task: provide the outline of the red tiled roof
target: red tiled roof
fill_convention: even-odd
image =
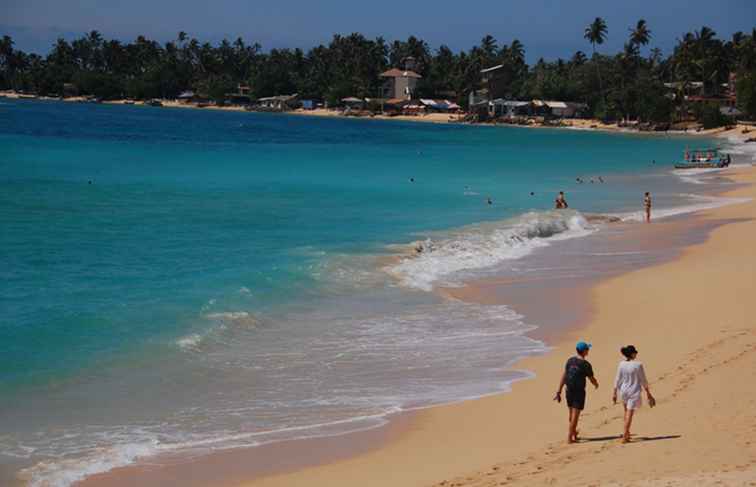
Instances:
[[[418,78],[422,78],[422,76],[412,71],[403,71],[397,68],[393,68],[385,72],[380,75],[382,77],[399,77]]]

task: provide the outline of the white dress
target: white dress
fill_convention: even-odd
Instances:
[[[642,363],[634,360],[630,361],[623,360],[619,363],[614,385],[617,390],[619,398],[628,409],[637,409],[641,407],[642,401],[642,388],[647,387],[648,383]]]

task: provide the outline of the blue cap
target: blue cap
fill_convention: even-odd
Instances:
[[[588,350],[591,348],[591,344],[583,341],[579,341],[576,345],[576,350],[579,352],[583,352]]]

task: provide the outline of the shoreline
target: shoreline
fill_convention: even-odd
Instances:
[[[490,430],[511,434],[518,431],[529,439],[515,449],[508,448],[506,458],[513,458],[527,449],[538,449],[544,436],[550,437],[562,429],[562,408],[556,418],[552,404],[525,405],[528,417],[536,411],[543,413],[546,424],[538,427],[535,435],[528,432],[526,424],[505,424],[490,411],[506,408],[513,402],[521,407],[526,393],[519,390],[531,391],[544,381],[538,379],[518,382],[511,387],[519,391],[515,394],[496,392],[482,398],[402,413],[391,417],[389,424],[369,431],[325,439],[297,440],[270,448],[283,454],[303,451],[302,441],[314,446],[317,455],[305,455],[305,461],[286,465],[279,465],[279,471],[259,470],[252,480],[243,483],[242,478],[251,479],[250,474],[227,475],[227,469],[236,462],[249,462],[249,456],[268,446],[245,450],[221,452],[188,464],[184,463],[168,470],[186,478],[182,471],[191,466],[194,479],[198,472],[205,472],[205,481],[190,485],[237,485],[262,486],[295,485],[304,482],[327,485],[387,485],[422,485],[481,469],[502,461],[500,448],[505,446]],[[557,345],[551,349],[561,352],[558,358],[553,352],[539,357],[529,357],[517,363],[514,369],[533,371],[538,377],[554,375],[543,373],[545,363],[561,362],[564,349],[584,325],[596,321],[594,298],[588,304],[591,310],[580,318],[578,326],[568,328],[555,337]],[[91,477],[78,485],[127,485],[137,467],[127,467]],[[453,458],[454,446],[436,445],[451,440],[467,442],[467,446],[479,457],[461,462]],[[622,281],[625,277],[674,264],[685,259],[691,250],[687,248],[682,255],[662,264],[608,278],[607,282]],[[710,214],[737,212],[743,204],[708,210],[684,220],[711,220]],[[409,459],[415,462],[444,465],[432,474],[418,475]],[[717,220],[712,234],[707,231],[706,244],[693,244],[692,249],[707,245],[726,222]],[[496,428],[489,428],[476,419],[470,420],[475,429],[474,434],[456,423],[466,424],[468,417],[484,419]],[[606,284],[602,281],[581,291],[592,295]],[[753,198],[753,178],[748,188],[736,190],[735,195],[746,191]],[[737,168],[724,174],[748,172],[753,176],[753,169]],[[396,477],[382,477],[383,471],[396,469]],[[468,295],[467,300],[483,294],[479,288]],[[586,419],[597,414],[589,404]],[[157,479],[146,468],[146,479]],[[365,479],[368,471],[376,479]],[[340,451],[334,450],[337,443],[342,445]],[[162,480],[171,479],[170,475],[163,475]],[[588,402],[597,403],[594,395]],[[607,385],[611,380],[605,378],[602,382]],[[642,351],[649,348],[638,344]],[[485,479],[495,475],[488,472]],[[424,450],[432,454],[422,455]]]
[[[306,110],[300,108],[278,114],[310,117],[361,120],[377,120],[460,125],[490,127],[513,127],[537,129],[560,129],[630,134],[657,135],[657,136],[674,135],[734,137],[745,139],[745,135],[753,133],[756,140],[756,124],[739,122],[732,126],[726,126],[709,129],[700,129],[693,131],[670,130],[665,132],[643,131],[629,127],[621,127],[616,123],[605,123],[597,119],[575,118],[560,119],[560,125],[550,125],[539,123],[521,125],[498,122],[466,122],[460,119],[463,114],[432,113],[420,115],[397,115],[375,114],[367,116],[349,116],[338,110],[321,108]],[[159,99],[163,108],[175,108],[218,111],[223,112],[270,113],[266,112],[248,111],[241,105],[227,106],[208,105],[200,106],[194,103],[186,103],[168,99]],[[51,101],[70,103],[89,103],[88,98],[80,96],[66,98],[44,97],[21,94],[9,91],[0,91],[0,98]],[[101,101],[105,105],[121,105],[144,106],[144,101],[133,101],[129,104],[126,99]]]
[[[717,329],[700,329],[681,337],[688,329],[682,321],[673,330],[656,327],[654,321],[633,320],[628,332],[606,324],[619,320],[630,308],[649,307],[648,316],[683,314],[691,320],[710,319],[722,309],[712,307],[697,317],[696,310],[678,310],[658,293],[656,302],[643,291],[650,280],[660,282],[652,287],[666,289],[670,278],[677,283],[680,275],[694,273],[701,260],[707,261],[707,278],[726,260],[730,268],[722,273],[726,279],[738,282],[736,299],[752,291],[749,278],[756,276],[754,260],[743,262],[747,273],[732,274],[740,270],[737,258],[711,255],[729,244],[744,226],[756,234],[752,218],[756,210],[753,198],[750,202],[703,211],[689,219],[713,224],[703,243],[691,245],[671,261],[612,277],[586,290],[590,297],[586,321],[558,336],[550,354],[520,360],[514,368],[533,372],[536,378],[513,384],[513,394],[500,393],[489,397],[419,411],[398,439],[369,453],[312,468],[258,478],[242,484],[246,487],[297,485],[305,481],[317,485],[456,485],[560,485],[579,481],[619,483],[615,473],[623,469],[640,470],[649,458],[675,457],[675,462],[659,461],[652,474],[640,478],[653,484],[662,482],[715,483],[719,476],[737,482],[756,479],[756,456],[742,420],[739,424],[744,430],[735,443],[723,444],[738,429],[725,427],[717,436],[717,442],[686,442],[674,453],[665,443],[696,435],[695,408],[708,398],[707,410],[728,406],[717,402],[708,389],[690,397],[697,375],[712,375],[717,367],[720,378],[741,369],[756,348],[756,327],[748,320],[756,306],[748,306],[748,312],[735,306],[734,324]],[[570,448],[562,447],[565,426],[563,406],[552,405],[547,395],[555,386],[562,360],[570,355],[574,341],[584,336],[594,342],[594,353],[589,359],[603,370],[597,373],[604,392],[589,394],[589,404],[581,425],[591,440]],[[643,409],[633,430],[646,440],[622,447],[613,432],[621,429],[621,416],[607,404],[614,364],[619,361],[616,349],[625,342],[637,344],[649,368],[653,388],[661,407],[652,412]],[[756,168],[736,168],[727,173],[748,186],[729,192],[727,196],[756,197]],[[686,365],[687,358],[707,353],[711,355],[693,374]],[[608,457],[607,453],[619,448],[635,448],[629,457]],[[673,406],[678,397],[685,395],[685,414],[681,419]],[[740,238],[736,257],[748,257],[748,239]],[[755,404],[756,391],[750,391],[747,400],[737,401],[731,406],[747,409],[746,403]],[[468,298],[482,295],[482,285],[468,285]],[[602,467],[586,476],[586,469],[595,467],[594,454],[602,454]],[[688,280],[684,287],[700,294],[703,288]],[[679,429],[670,434],[665,425],[672,420]],[[731,414],[729,408],[718,413],[720,420]],[[568,465],[571,477],[565,477],[563,464]],[[726,450],[728,454],[708,455],[718,450]],[[732,397],[735,383],[726,392]],[[674,345],[674,338],[682,339],[683,343]],[[754,412],[744,420],[753,420]],[[713,433],[706,427],[704,435]]]

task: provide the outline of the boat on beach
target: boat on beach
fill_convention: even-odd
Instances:
[[[723,168],[730,165],[731,159],[730,154],[721,153],[718,148],[706,148],[691,150],[686,149],[684,157],[684,162],[675,163],[675,169],[693,169],[716,168]]]

